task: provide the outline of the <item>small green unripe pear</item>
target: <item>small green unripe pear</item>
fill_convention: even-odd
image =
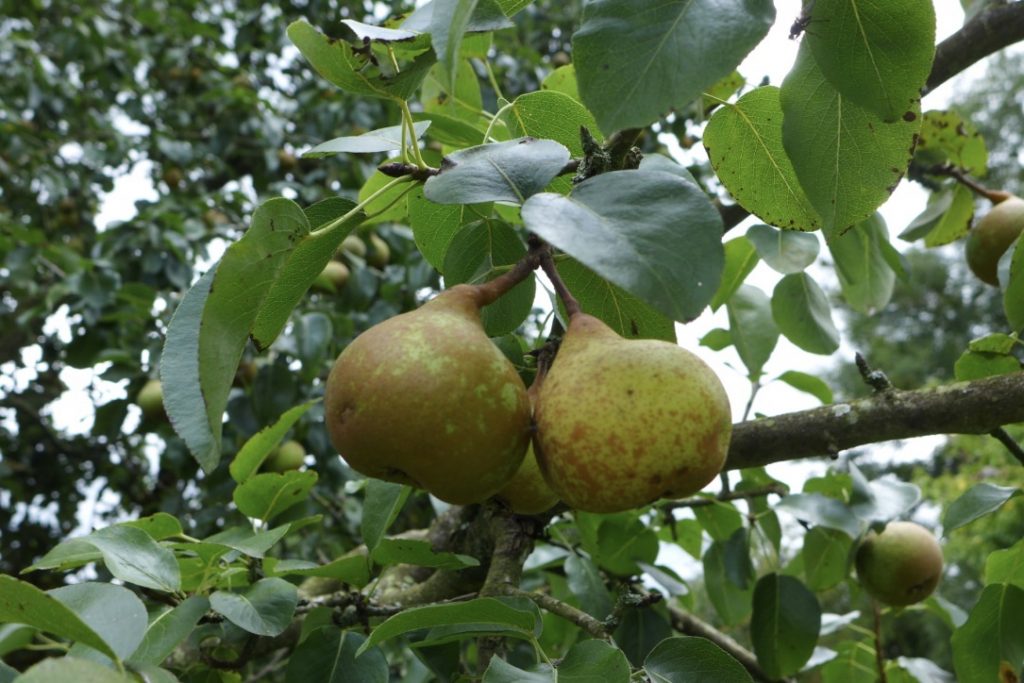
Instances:
[[[339,261],[333,260],[327,263],[323,270],[313,282],[312,287],[320,291],[334,293],[344,287],[350,276],[350,272],[347,266]]]
[[[626,340],[594,316],[574,312],[555,361],[540,390],[535,411],[537,433],[534,441],[542,473],[558,497],[572,508],[590,512],[609,513],[645,506],[660,498],[674,498],[695,493],[715,478],[723,467],[731,436],[731,412],[726,394],[716,375],[695,355],[671,343],[653,340]]]
[[[530,408],[526,388],[512,364],[485,334],[480,317],[481,306],[487,303],[482,286],[459,285],[445,291],[419,309],[386,320],[358,336],[339,356],[325,385],[325,421],[332,443],[351,468],[371,477],[418,486],[447,502],[461,505],[485,501],[505,485],[521,464],[530,438]]]
[[[373,232],[368,238],[369,248],[366,256],[366,260],[368,264],[379,270],[383,270],[389,262],[391,254],[389,246],[386,241]]]
[[[300,443],[294,440],[288,440],[283,443],[272,451],[263,463],[262,467],[263,471],[281,473],[298,469],[303,465],[306,452],[304,446]]]
[[[966,241],[966,257],[969,267],[979,279],[994,286],[999,286],[997,271],[999,260],[1024,229],[1024,199],[1014,196],[1010,196],[995,205],[971,230]]]
[[[893,606],[905,606],[922,601],[934,591],[940,579],[943,566],[943,558],[940,546],[932,533],[916,523],[900,521],[888,523],[882,533],[869,532],[858,548],[855,561],[858,578],[867,593],[881,602]]]
[[[340,246],[339,255],[346,253],[356,256],[360,258],[365,258],[367,254],[367,249],[365,244],[360,238],[355,235],[349,235],[345,237]]]
[[[550,509],[559,502],[559,498],[551,489],[545,480],[539,466],[532,444],[528,449],[520,467],[508,482],[494,497],[506,504],[515,514],[526,515],[537,515]]]
[[[163,403],[163,399],[162,386],[160,381],[156,379],[150,379],[142,388],[137,395],[136,402],[139,406],[145,419],[150,420],[164,419],[165,415]]]

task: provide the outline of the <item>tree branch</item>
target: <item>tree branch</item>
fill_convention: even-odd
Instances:
[[[719,502],[761,497],[773,494],[783,496],[788,494],[788,487],[780,484],[774,484],[746,490],[726,492],[713,497],[697,497],[669,502],[661,506],[661,509],[667,511],[682,508],[693,508],[713,505]]]
[[[761,466],[780,461],[827,455],[836,456],[839,451],[871,443],[938,434],[987,434],[1006,424],[1024,421],[1024,372],[914,391],[892,390],[864,399],[735,424],[725,469],[739,469]]]
[[[922,93],[926,94],[976,62],[1018,41],[1024,40],[1024,3],[1020,2],[992,3],[964,25],[961,29],[937,45],[933,68]]]

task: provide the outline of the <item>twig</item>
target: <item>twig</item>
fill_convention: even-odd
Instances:
[[[887,376],[880,370],[872,369],[862,354],[858,352],[855,355],[855,363],[865,383],[872,387],[875,393],[882,393],[890,391],[894,388]]]
[[[662,510],[668,511],[683,508],[694,508],[714,505],[720,502],[761,497],[773,494],[782,496],[788,494],[788,487],[782,484],[770,484],[761,487],[739,491],[724,492],[714,497],[695,497],[667,503],[660,506]]]
[[[993,437],[1000,441],[1021,464],[1024,465],[1024,449],[1011,436],[1004,428],[1000,427],[990,432]]]
[[[546,250],[541,252],[540,261],[540,266],[548,277],[552,284],[558,296],[564,305],[569,319],[582,311],[578,302],[568,289],[558,274],[557,269],[550,252]]]
[[[607,640],[611,637],[604,624],[589,614],[575,607],[541,592],[516,590],[507,592],[506,595],[512,596],[525,597],[531,600],[541,608],[573,623],[582,629],[594,638]]]
[[[887,676],[885,670],[885,658],[882,645],[881,626],[881,612],[878,603],[872,600],[872,604],[874,616],[874,639],[878,677],[878,683],[887,683]]]
[[[984,186],[969,177],[960,169],[950,163],[936,164],[923,169],[924,173],[935,175],[946,176],[954,178],[957,182],[967,187],[977,194],[989,200],[994,204],[998,204],[1004,200],[1010,198],[1012,194],[1004,191],[991,189]]]
[[[521,258],[510,270],[487,282],[477,285],[477,290],[480,296],[481,305],[487,305],[495,301],[532,274],[541,263],[542,256],[548,249],[547,245],[542,244],[532,244],[526,255]]]
[[[441,169],[429,167],[420,167],[414,164],[399,162],[392,162],[380,165],[377,170],[384,175],[394,178],[408,176],[415,180],[422,182],[426,181],[427,179],[440,173]]]

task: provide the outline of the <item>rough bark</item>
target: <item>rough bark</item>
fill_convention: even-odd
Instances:
[[[937,45],[932,69],[924,90],[926,94],[978,61],[1016,42],[1024,40],[1024,3],[1020,2],[992,3],[966,23],[961,29]]]

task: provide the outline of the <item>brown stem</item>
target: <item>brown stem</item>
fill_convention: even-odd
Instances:
[[[927,168],[924,172],[934,175],[942,175],[951,177],[961,184],[967,187],[977,194],[989,200],[995,205],[1013,196],[1012,194],[1004,191],[991,189],[984,186],[967,176],[963,171],[951,164],[946,164],[937,164]]]
[[[842,450],[866,444],[936,434],[987,434],[1004,425],[1024,421],[1024,371],[1010,374],[913,391],[893,390],[858,400],[734,424],[726,469],[745,469],[780,461],[835,454]]]
[[[876,660],[879,678],[877,683],[887,683],[887,676],[885,670],[885,659],[883,650],[881,630],[881,612],[878,603],[872,600],[874,619],[874,633]]]
[[[884,372],[871,368],[863,355],[858,352],[855,355],[855,363],[865,383],[869,386],[877,393],[879,393],[891,390],[893,386]]]
[[[927,94],[943,83],[981,59],[1002,49],[1024,38],[1024,3],[1018,2],[990,3],[959,30],[941,42],[937,47],[932,69],[922,94]]]
[[[531,246],[527,253],[514,265],[512,269],[489,281],[476,286],[481,306],[489,305],[505,294],[532,274],[540,264],[541,252],[547,247]]]
[[[549,250],[541,252],[540,261],[540,266],[548,277],[552,284],[558,296],[564,305],[568,316],[571,320],[573,316],[582,312],[581,308],[578,302],[568,289],[560,277],[553,259]]]
[[[1000,441],[1021,464],[1024,465],[1024,450],[1001,426],[990,433],[993,437]]]
[[[769,682],[774,680],[765,673],[758,664],[756,656],[733,639],[697,617],[685,611],[676,605],[669,603],[668,608],[673,628],[682,633],[707,639],[734,657],[757,680]]]
[[[713,505],[719,502],[755,498],[774,494],[782,496],[788,494],[788,487],[781,484],[773,484],[747,490],[727,492],[714,497],[695,497],[672,502],[659,506],[664,510],[670,510],[682,508],[693,508]]]
[[[582,629],[594,638],[607,640],[610,636],[602,622],[589,614],[579,609],[541,592],[516,590],[508,593],[506,595],[525,597],[531,600],[541,608],[573,623]]]
[[[377,170],[389,177],[395,178],[409,176],[418,181],[424,182],[430,177],[438,174],[440,169],[429,167],[421,168],[413,164],[398,162],[393,162],[380,165]]]

